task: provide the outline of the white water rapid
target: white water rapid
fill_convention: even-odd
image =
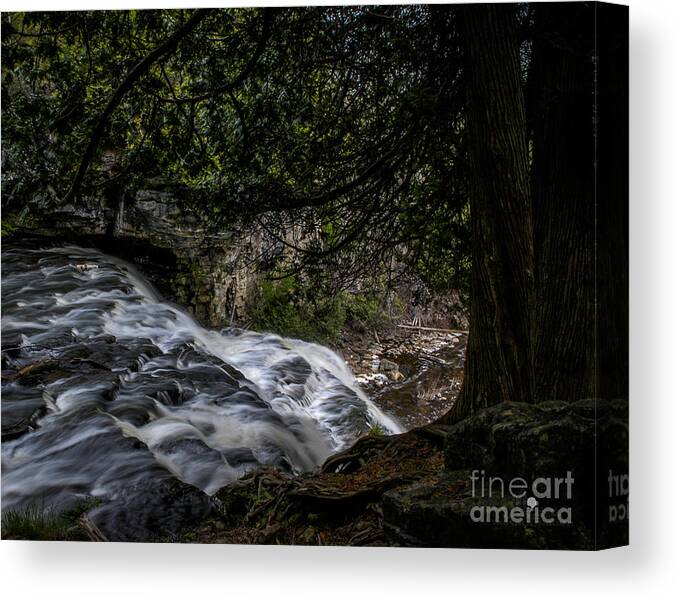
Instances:
[[[40,249],[12,246],[2,249],[2,331],[3,355],[2,410],[2,509],[33,504],[64,510],[82,498],[93,498],[104,504],[175,478],[211,494],[258,465],[270,465],[293,472],[309,471],[377,423],[385,432],[398,433],[402,428],[367,399],[341,357],[323,346],[273,335],[233,329],[218,331],[204,329],[187,313],[162,299],[131,265],[95,250],[73,247]]]

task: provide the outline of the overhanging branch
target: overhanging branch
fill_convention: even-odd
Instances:
[[[164,102],[178,104],[193,104],[216,97],[222,94],[231,93],[241,86],[254,69],[265,49],[270,33],[270,28],[272,17],[272,8],[265,8],[263,15],[263,24],[261,36],[254,52],[241,71],[235,79],[202,94],[189,97],[166,98],[160,97],[159,99]]]
[[[177,49],[179,42],[189,34],[211,13],[213,9],[198,9],[188,21],[132,68],[114,92],[98,119],[96,124],[90,135],[89,143],[82,157],[69,191],[66,196],[66,201],[78,196],[84,177],[95,154],[100,141],[105,131],[111,116],[126,94],[133,88],[136,83],[150,68],[155,63]]]

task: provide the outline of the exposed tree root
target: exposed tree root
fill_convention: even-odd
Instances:
[[[382,545],[387,543],[382,525],[383,516],[381,504],[385,492],[435,475],[442,469],[443,459],[438,436],[433,432],[420,430],[396,436],[365,436],[350,448],[328,459],[317,474],[295,476],[284,474],[271,469],[261,469],[220,491],[215,498],[220,515],[185,534],[185,541],[224,543]]]

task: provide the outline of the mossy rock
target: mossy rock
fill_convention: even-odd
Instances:
[[[401,546],[539,549],[588,549],[590,541],[588,533],[581,524],[570,527],[540,524],[532,525],[498,522],[475,522],[471,516],[473,508],[477,501],[468,491],[470,471],[461,470],[442,474],[438,479],[417,482],[409,486],[395,489],[386,493],[383,498],[384,528],[387,538],[391,544]],[[499,502],[509,510],[516,507],[515,503],[508,501]]]
[[[628,472],[628,402],[585,399],[574,403],[550,402],[534,405],[518,403],[507,403],[496,405],[458,423],[448,430],[445,443],[446,469],[453,470],[462,468],[482,470],[489,475],[508,477],[522,477],[529,481],[542,477],[563,477],[570,473],[575,482],[572,503],[575,521],[581,522],[598,545],[620,545],[628,542],[628,529],[626,524],[609,523],[608,474],[624,474]]]

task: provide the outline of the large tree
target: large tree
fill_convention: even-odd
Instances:
[[[458,21],[465,57],[465,84],[467,88],[466,122],[471,170],[470,192],[472,223],[471,328],[467,350],[464,386],[454,408],[454,415],[464,415],[500,401],[532,401],[534,394],[533,360],[534,338],[534,262],[525,107],[523,99],[515,7],[511,5],[489,5],[480,10],[473,6],[461,8],[458,13]]]
[[[530,15],[531,39],[528,89],[520,85],[521,71],[516,7],[509,5],[461,9],[459,16],[465,54],[469,96],[466,110],[472,167],[471,206],[473,230],[472,309],[464,387],[447,419],[458,420],[485,406],[505,401],[541,402],[550,400],[573,401],[585,398],[626,398],[628,393],[627,186],[627,109],[625,105],[628,49],[624,44],[625,13],[595,4],[535,4]]]
[[[384,269],[394,256],[404,265],[455,284],[471,249],[471,319],[464,387],[448,419],[457,419],[500,401],[574,400],[589,396],[625,396],[627,320],[626,167],[625,49],[617,32],[626,26],[623,13],[595,3],[304,8],[285,10],[129,11],[3,15],[3,210],[12,212],[47,194],[55,204],[109,189],[122,194],[151,175],[169,175],[192,189],[187,205],[219,229],[255,222],[290,253],[292,271],[320,266],[326,277]],[[301,224],[314,235],[301,246],[287,234]]]

